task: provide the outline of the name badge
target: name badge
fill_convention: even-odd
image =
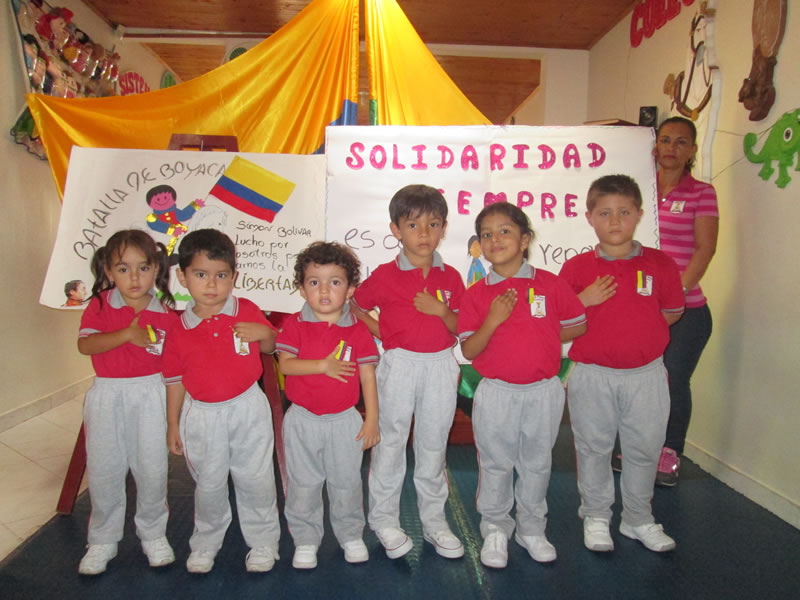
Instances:
[[[244,342],[237,334],[234,330],[233,335],[233,341],[235,353],[239,355],[245,356],[250,354],[250,346],[248,342]]]
[[[451,297],[451,290],[445,290],[437,289],[435,294],[437,299],[441,302],[448,306],[449,306],[449,302]]]
[[[644,296],[651,296],[653,287],[653,277],[649,275],[644,276],[643,271],[639,270],[637,273],[637,294]]]
[[[350,361],[351,355],[352,347],[345,342],[345,340],[341,340],[337,346],[337,350],[335,355],[334,355],[337,360],[346,361]]]
[[[528,301],[530,305],[531,315],[536,318],[542,318],[546,317],[546,299],[544,295],[536,295],[534,289],[532,286],[528,291]]]
[[[162,355],[166,332],[162,329],[155,329],[150,325],[148,323],[147,328],[148,333],[151,343],[146,348],[146,352],[156,355]]]
[[[686,201],[673,201],[670,209],[670,213],[679,214],[683,212],[685,205]]]

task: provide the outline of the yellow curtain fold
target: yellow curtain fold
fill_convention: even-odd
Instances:
[[[122,148],[166,149],[172,134],[235,135],[241,152],[309,154],[319,150],[324,143],[325,127],[331,124],[355,124],[358,85],[359,29],[358,0],[315,0],[277,32],[239,57],[200,77],[173,87],[138,95],[92,99],[61,99],[38,94],[27,94],[26,100],[40,131],[59,193],[63,195],[71,146]]]
[[[366,50],[370,85],[371,123],[381,125],[465,125],[490,124],[489,120],[468,100],[441,67],[425,45],[395,0],[365,0]]]

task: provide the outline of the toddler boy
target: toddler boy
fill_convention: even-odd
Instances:
[[[167,443],[171,453],[185,456],[188,468],[195,481],[195,528],[190,540],[191,553],[185,565],[190,573],[205,573],[211,570],[232,517],[228,488],[228,474],[232,476],[235,489],[239,522],[246,543],[251,549],[245,558],[248,572],[269,572],[278,556],[279,527],[273,466],[273,427],[268,403],[257,382],[262,372],[260,352],[273,352],[276,333],[255,303],[232,296],[235,272],[235,245],[224,233],[210,229],[201,229],[186,235],[180,245],[178,279],[193,297],[167,336],[163,374],[167,387]]]
[[[379,443],[378,404],[375,375],[379,352],[367,327],[350,312],[349,301],[359,282],[360,263],[352,251],[337,243],[315,242],[297,256],[295,267],[295,284],[306,302],[301,311],[285,321],[276,341],[281,371],[286,375],[286,395],[293,404],[287,411],[283,425],[288,481],[285,516],[296,547],[292,565],[300,570],[314,568],[317,563],[317,551],[323,535],[323,511],[322,488],[326,483],[330,506],[330,517],[332,528],[348,563],[368,561],[368,551],[362,539],[364,520],[361,469],[363,451]],[[363,393],[365,412],[363,421],[355,406],[359,399],[359,389]]]

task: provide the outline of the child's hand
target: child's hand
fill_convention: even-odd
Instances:
[[[380,433],[377,421],[370,419],[366,419],[356,437],[356,441],[363,440],[362,446],[362,450],[366,450],[376,445],[380,442]]]
[[[356,364],[351,361],[343,361],[336,359],[335,355],[338,349],[336,347],[327,357],[321,360],[323,368],[323,374],[336,380],[346,383],[347,381],[346,377],[352,377],[356,371]]]
[[[491,321],[497,326],[509,318],[517,301],[517,292],[515,288],[510,288],[493,299],[490,305],[489,311],[486,319]]]
[[[201,198],[198,198],[194,200],[194,202],[199,208],[205,207],[205,200]]]
[[[169,452],[175,455],[184,455],[182,440],[177,426],[168,426],[167,431],[167,444]]]
[[[448,309],[447,305],[440,301],[425,289],[423,291],[416,294],[413,301],[414,306],[416,310],[424,314],[434,316],[443,317]]]
[[[578,294],[578,296],[585,308],[588,307],[601,304],[613,296],[616,292],[617,285],[612,275],[607,274],[603,276],[598,276],[595,281]]]
[[[233,329],[241,340],[247,343],[260,341],[269,337],[273,330],[266,324],[254,322],[238,322],[233,327]]]
[[[139,347],[146,347],[152,344],[150,337],[146,328],[142,328],[138,323],[140,314],[136,314],[127,328],[127,337],[129,342]]]

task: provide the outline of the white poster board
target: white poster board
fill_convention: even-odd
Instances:
[[[75,147],[72,152],[57,237],[40,299],[41,304],[56,308],[66,308],[65,284],[72,281],[82,281],[89,294],[94,280],[90,268],[92,254],[117,230],[134,228],[149,232],[154,239],[168,245],[172,237],[153,229],[147,219],[153,212],[146,199],[147,191],[164,183],[176,191],[176,210],[184,209],[195,199],[204,199],[206,204],[183,221],[188,230],[213,227],[227,233],[236,245],[238,273],[233,294],[253,300],[264,311],[297,312],[303,301],[292,285],[295,255],[313,241],[324,238],[324,179],[325,159],[321,156],[108,149],[91,149]],[[238,211],[208,194],[235,156],[239,156],[295,183],[296,187],[271,223]],[[173,275],[171,288],[180,309],[190,296]]]
[[[531,219],[536,238],[530,249],[530,263],[557,273],[566,259],[594,246],[597,240],[585,217],[586,192],[594,179],[608,174],[628,174],[638,182],[644,199],[644,216],[635,237],[645,245],[658,247],[655,167],[652,153],[654,134],[650,127],[538,127],[516,126],[418,127],[396,126],[354,127],[329,127],[327,131],[327,239],[341,241],[356,251],[363,263],[365,276],[378,265],[392,260],[398,251],[398,241],[390,234],[388,204],[395,191],[408,184],[424,183],[442,190],[449,208],[447,235],[440,248],[444,260],[466,276],[473,258],[468,253],[468,241],[475,232],[473,222],[485,203],[504,199],[519,204]]]

